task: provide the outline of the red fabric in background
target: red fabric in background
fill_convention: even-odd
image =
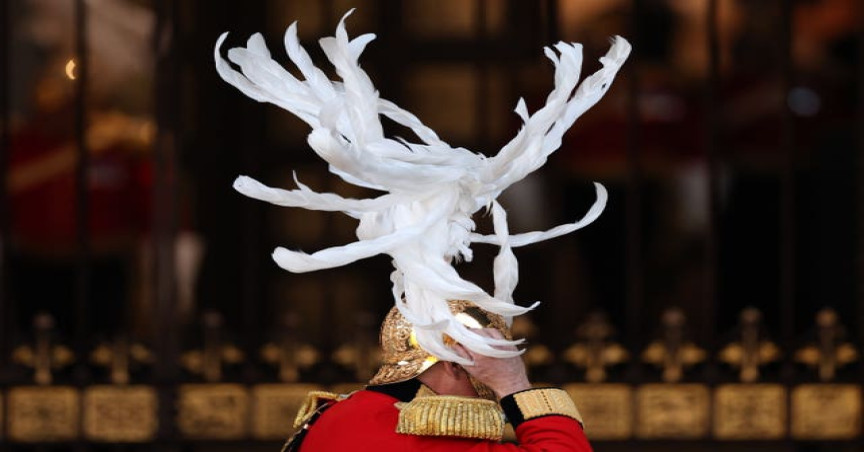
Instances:
[[[13,137],[10,159],[10,174],[58,159],[64,162],[61,168],[50,172],[50,176],[10,193],[12,230],[15,240],[25,245],[34,244],[43,247],[70,247],[76,244],[76,211],[77,207],[76,162],[67,158],[71,149],[74,153],[74,142],[33,126],[22,129]],[[133,238],[149,230],[152,170],[150,160],[147,154],[121,147],[113,147],[91,152],[88,179],[89,212],[88,231],[92,241]]]

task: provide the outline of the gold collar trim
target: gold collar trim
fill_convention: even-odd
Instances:
[[[409,402],[396,403],[396,407],[400,410],[396,433],[424,436],[443,436],[500,441],[503,435],[504,427],[504,415],[497,403],[489,400],[477,398],[450,396],[425,396],[416,398]]]

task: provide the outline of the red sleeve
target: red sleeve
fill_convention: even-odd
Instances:
[[[563,416],[547,416],[523,422],[515,430],[519,446],[516,450],[533,451],[544,451],[555,452],[559,451],[578,452],[592,452],[592,449],[579,423],[571,418]]]

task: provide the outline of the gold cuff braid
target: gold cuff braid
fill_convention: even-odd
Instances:
[[[396,403],[400,410],[396,433],[426,436],[445,436],[500,441],[503,435],[504,425],[504,416],[497,403],[484,399],[450,396],[432,396],[428,397],[418,397],[407,403]]]
[[[555,388],[544,388],[525,391],[514,394],[513,397],[518,407],[526,421],[538,417],[550,415],[561,415],[570,417],[583,424],[582,417],[572,399],[565,391]]]

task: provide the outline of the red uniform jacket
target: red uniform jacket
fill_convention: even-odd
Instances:
[[[300,448],[300,452],[338,452],[345,451],[358,452],[362,451],[377,452],[433,451],[450,452],[459,451],[482,452],[588,452],[592,451],[579,423],[570,417],[555,415],[540,417],[522,422],[515,428],[518,444],[505,444],[484,440],[431,436],[420,436],[396,433],[399,411],[394,404],[400,400],[396,397],[380,392],[364,390],[355,393],[345,400],[337,403],[325,411],[310,428]],[[514,418],[504,408],[509,419]]]

